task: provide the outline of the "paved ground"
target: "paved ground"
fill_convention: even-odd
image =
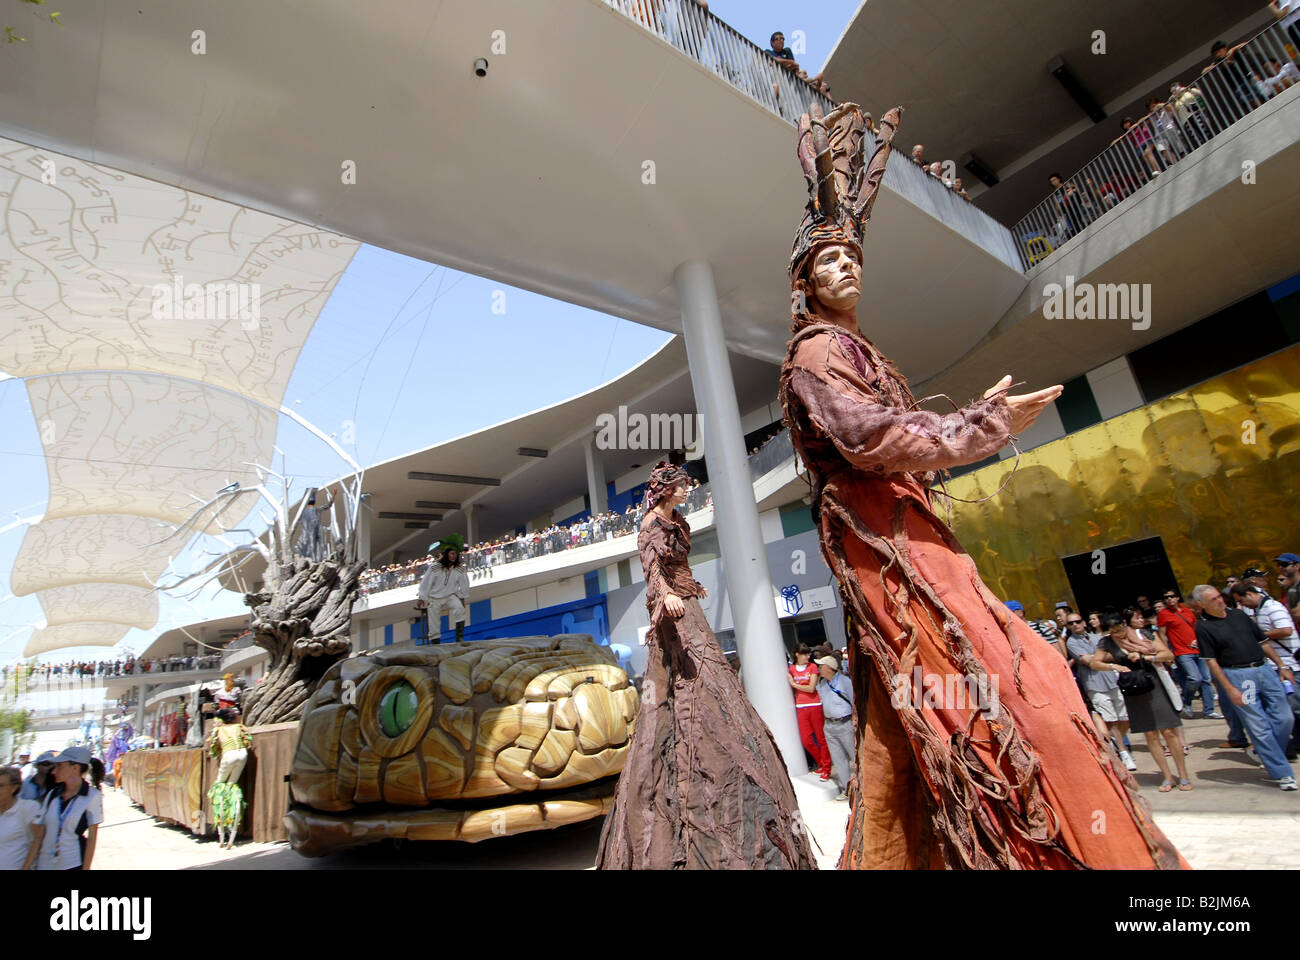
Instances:
[[[198,839],[186,830],[154,821],[130,803],[125,794],[109,790],[105,798],[106,825],[101,830],[95,865],[99,869],[584,869],[592,864],[600,835],[600,822],[471,844],[431,843],[382,844],[319,859],[303,859],[284,844],[241,843],[232,851],[219,850],[215,839]],[[1158,794],[1159,776],[1143,742],[1134,742],[1138,781],[1160,824],[1193,867],[1202,869],[1279,869],[1300,867],[1300,791],[1285,793],[1267,781],[1263,769],[1250,763],[1241,750],[1220,748],[1225,732],[1224,722],[1195,720],[1184,724],[1192,750],[1188,761],[1195,790]],[[810,775],[794,782],[802,813],[815,841],[820,866],[833,869],[844,837],[847,805],[833,799],[835,791]]]

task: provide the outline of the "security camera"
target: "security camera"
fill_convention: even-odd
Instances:
[[[479,77],[483,77],[487,74],[488,66],[488,61],[484,58],[477,58],[474,62],[473,67],[475,74]]]

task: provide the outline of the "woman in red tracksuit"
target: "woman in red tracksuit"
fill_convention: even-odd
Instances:
[[[795,664],[788,666],[790,684],[794,691],[799,730],[803,746],[815,760],[821,781],[829,779],[832,769],[832,762],[824,735],[822,702],[816,688],[819,675],[818,667],[810,662],[811,650],[807,645],[800,643],[795,651]]]

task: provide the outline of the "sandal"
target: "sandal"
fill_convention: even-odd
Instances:
[[[1172,780],[1164,780],[1161,784],[1158,789],[1160,793],[1168,793],[1176,786]]]
[[[1194,789],[1189,779],[1179,778],[1178,789],[1181,791],[1189,791]]]

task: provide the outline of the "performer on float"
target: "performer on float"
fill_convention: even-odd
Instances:
[[[307,506],[301,517],[301,533],[296,545],[296,552],[300,555],[317,562],[323,561],[326,556],[323,515],[332,507],[333,499],[327,494],[327,501],[321,506],[317,506],[317,495],[314,490],[308,495]]]
[[[646,639],[648,659],[632,741],[603,831],[596,866],[603,869],[817,869],[782,756],[763,721],[751,705],[712,632],[698,600],[706,591],[692,576],[689,562],[690,528],[676,507],[686,500],[690,478],[684,469],[661,462],[652,472],[645,495],[638,546],[646,584],[651,627]]]
[[[428,636],[444,611],[448,614],[449,623],[455,623],[456,641],[463,640],[468,608],[469,586],[467,574],[461,566],[460,553],[465,540],[458,535],[452,534],[429,547],[431,551],[441,549],[441,554],[437,562],[431,563],[422,578],[417,591],[417,608],[426,612],[429,624]]]
[[[222,686],[214,693],[214,699],[219,710],[226,708],[238,708],[242,692],[235,684],[235,677],[233,673],[227,672],[222,677]]]
[[[209,791],[221,847],[232,849],[243,818],[244,804],[243,794],[238,782],[246,763],[251,740],[236,708],[224,706],[218,713],[215,726],[208,740],[211,756],[219,758],[218,774]]]
[[[796,449],[809,474],[824,557],[839,581],[849,629],[849,671],[854,684],[858,766],[841,866],[853,868],[961,868],[1186,867],[1154,822],[1133,781],[1110,748],[1099,741],[1064,659],[986,588],[973,563],[932,509],[930,486],[937,471],[989,457],[1028,427],[1062,387],[1010,396],[1011,376],[1003,377],[975,403],[945,415],[920,410],[903,375],[858,329],[864,231],[883,173],[899,111],[885,115],[869,166],[863,154],[867,125],[857,105],[845,103],[823,120],[817,112],[801,119],[797,149],[810,195],[791,258],[793,331],[782,373],[780,396]],[[925,681],[972,694],[944,704],[923,696],[913,680],[918,673]],[[888,287],[871,291],[872,322],[890,322]]]

